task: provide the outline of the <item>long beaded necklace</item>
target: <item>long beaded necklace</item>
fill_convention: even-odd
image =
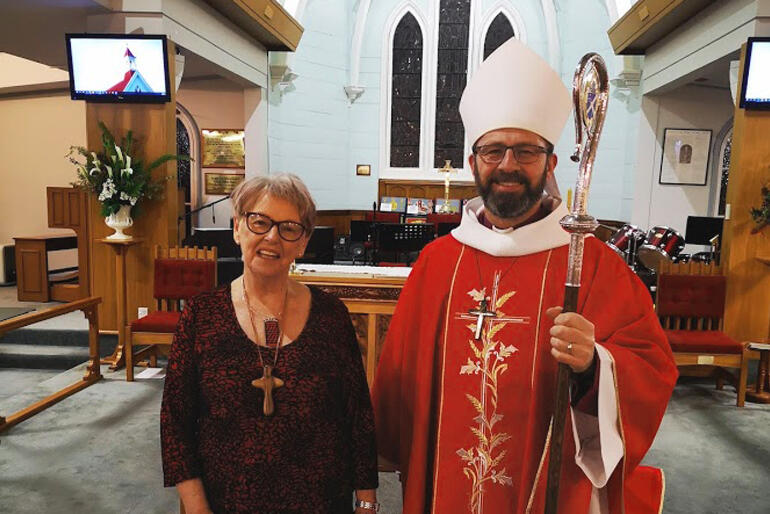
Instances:
[[[280,326],[280,320],[287,304],[288,294],[288,283],[287,285],[282,307],[277,316],[264,319],[265,345],[267,348],[274,347],[274,357],[272,365],[265,364],[261,350],[261,345],[257,342],[257,348],[259,357],[263,372],[261,377],[252,381],[252,385],[264,392],[263,410],[264,416],[272,416],[274,412],[273,390],[280,388],[284,385],[284,381],[273,375],[282,341],[282,332]],[[254,336],[258,337],[256,326],[244,279],[243,282],[243,298],[246,305]]]

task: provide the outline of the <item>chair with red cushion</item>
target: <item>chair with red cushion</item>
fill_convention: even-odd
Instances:
[[[374,215],[375,221],[381,223],[400,223],[401,217],[401,213],[397,212],[389,212],[377,211]],[[365,212],[365,221],[371,222],[374,214],[370,211]]]
[[[196,294],[212,289],[216,286],[216,268],[217,248],[180,247],[164,248],[157,246],[153,249],[154,269],[153,295],[156,301],[156,308],[147,315],[133,321],[126,328],[126,381],[133,381],[134,363],[149,357],[151,366],[156,366],[160,345],[170,345],[185,301]],[[134,354],[134,345],[147,345],[143,348]]]
[[[727,378],[736,388],[738,393],[737,406],[744,406],[749,355],[747,344],[736,341],[723,332],[723,318],[725,306],[726,278],[723,274],[680,274],[669,270],[658,274],[656,309],[673,352],[675,361],[681,372],[693,366],[697,369],[707,366],[716,373],[717,387],[721,388],[723,378]],[[718,273],[719,269],[715,267],[703,266],[707,273]],[[723,368],[733,368],[739,370],[737,379],[732,373],[727,372]]]

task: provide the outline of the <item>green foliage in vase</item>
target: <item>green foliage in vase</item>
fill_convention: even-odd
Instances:
[[[189,160],[189,156],[166,154],[145,165],[142,159],[134,159],[131,153],[137,150],[132,131],[128,131],[118,145],[109,129],[100,121],[99,126],[102,132],[102,151],[91,151],[81,146],[71,146],[67,159],[77,167],[77,179],[71,185],[96,194],[101,205],[101,214],[105,217],[118,212],[121,206],[128,205],[132,207],[132,215],[136,214],[137,205],[140,201],[161,196],[164,189],[164,182],[170,178],[153,179],[152,170],[171,160]],[[85,163],[78,159],[85,158]]]
[[[770,223],[770,186],[765,186],[761,188],[761,193],[763,198],[762,205],[758,208],[751,208],[751,215],[754,221],[757,225],[753,231],[753,232],[757,232]]]

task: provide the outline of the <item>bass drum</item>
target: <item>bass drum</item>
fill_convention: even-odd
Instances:
[[[640,247],[638,255],[639,261],[646,267],[651,270],[657,270],[659,263],[663,260],[675,260],[684,248],[685,244],[684,238],[675,230],[669,227],[661,226],[655,226],[648,232],[646,243]]]
[[[606,244],[629,264],[633,263],[636,259],[638,250],[645,243],[645,232],[634,225],[625,224],[613,234]]]

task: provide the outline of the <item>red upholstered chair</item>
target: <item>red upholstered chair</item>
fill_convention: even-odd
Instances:
[[[726,278],[723,274],[683,274],[671,273],[670,267],[668,272],[659,273],[656,303],[657,313],[674,354],[675,361],[682,374],[687,374],[688,369],[704,368],[717,374],[717,388],[721,388],[723,379],[727,378],[736,388],[738,393],[737,404],[740,408],[744,405],[749,355],[747,344],[736,341],[723,332],[723,319],[725,304]],[[718,273],[719,268],[702,265],[699,269],[714,273]],[[739,369],[737,379],[733,373],[726,372],[723,368]]]
[[[216,287],[216,268],[217,248],[180,247],[164,248],[157,246],[153,249],[154,269],[153,295],[156,302],[155,309],[147,315],[132,322],[126,329],[126,381],[133,381],[134,363],[149,357],[151,366],[157,365],[158,345],[170,345],[180,316],[184,301],[199,293]],[[135,345],[147,345],[142,349],[134,354]]]

